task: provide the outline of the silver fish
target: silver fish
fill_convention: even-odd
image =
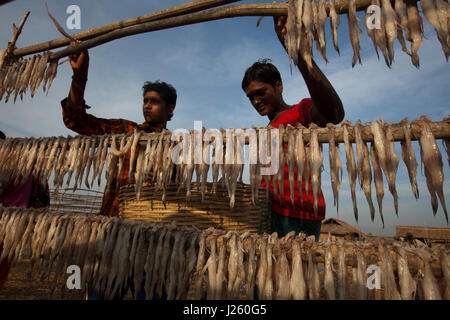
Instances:
[[[433,256],[424,248],[417,248],[412,251],[422,260],[423,264],[419,266],[420,270],[424,277],[420,282],[421,289],[425,300],[443,300],[439,290],[436,280],[434,276],[431,268],[430,263],[433,259]]]
[[[448,35],[447,26],[444,20],[446,15],[442,17],[443,23],[441,23],[440,15],[436,7],[436,0],[425,0],[420,2],[423,14],[428,21],[434,28],[437,34],[438,39],[440,43],[447,62],[450,54],[450,49],[448,45],[447,39]]]
[[[386,176],[388,183],[389,190],[394,198],[394,206],[396,214],[398,215],[398,197],[395,184],[396,176],[399,163],[399,158],[395,152],[394,138],[392,132],[391,123],[384,123],[386,138],[387,146],[386,144],[387,166],[387,172]]]
[[[417,283],[411,275],[409,270],[408,261],[405,249],[400,246],[401,245],[397,245],[393,247],[397,252],[397,267],[399,278],[399,283],[401,295],[402,300],[414,300],[416,292],[417,287]]]
[[[379,30],[378,28],[374,30],[375,40],[377,47],[379,48],[383,55],[386,64],[390,69],[392,62],[390,59],[388,54],[387,43],[385,25],[385,18],[383,14],[381,14],[380,17],[380,26]],[[375,5],[379,7],[380,7],[380,1],[378,0],[371,0],[371,5]]]
[[[301,254],[301,248],[300,244],[304,236],[300,235],[296,237],[292,243],[292,261],[291,263],[292,267],[292,271],[290,283],[290,290],[291,298],[295,300],[305,300],[307,295],[307,291],[306,284],[304,276],[302,259]]]
[[[347,166],[348,178],[351,189],[351,193],[353,205],[355,220],[358,221],[358,210],[356,202],[356,189],[355,191],[356,183],[357,173],[353,148],[350,142],[349,137],[348,127],[351,123],[346,120],[341,123],[344,131],[344,139],[345,151],[347,162]]]
[[[287,159],[289,176],[290,196],[291,201],[293,208],[295,208],[294,199],[295,174],[294,170],[295,162],[295,138],[296,138],[294,129],[291,125],[287,127],[288,141],[288,157]]]
[[[338,28],[340,21],[340,17],[337,13],[335,9],[335,0],[330,0],[329,3],[329,15],[331,20],[330,24],[332,32],[333,44],[336,51],[340,54],[338,44],[338,40],[337,36],[338,34]]]
[[[405,39],[404,41],[403,35],[403,31],[405,31],[405,38],[408,40],[412,39],[411,38],[408,27],[408,23],[407,8],[405,2],[402,0],[395,0],[395,6],[394,4],[395,11],[398,17],[397,34],[398,39],[402,47],[402,49],[406,54],[411,55],[411,54],[406,46]]]
[[[349,0],[349,10],[347,14],[349,30],[349,34],[353,51],[352,66],[353,68],[357,61],[361,64],[359,39],[361,30],[358,24],[359,19],[356,15],[356,7],[355,0]]]
[[[305,156],[305,148],[303,138],[303,126],[299,125],[297,127],[296,138],[295,145],[296,143],[295,154],[295,159],[297,171],[297,180],[298,186],[300,193],[300,202],[302,206],[303,204],[303,184],[302,182],[304,174],[305,168],[306,157]],[[304,182],[307,186],[308,182],[308,181]]]
[[[328,240],[324,245],[325,251],[324,275],[324,285],[325,295],[328,301],[329,300],[336,300],[336,291],[333,270],[333,259],[331,251],[331,242],[329,237]]]
[[[443,183],[445,179],[443,171],[443,167],[442,158],[434,137],[433,133],[429,124],[431,121],[427,116],[423,116],[413,122],[416,123],[420,126],[422,130],[419,142],[421,153],[421,160],[424,165],[424,169],[427,185],[430,192],[433,210],[436,215],[437,207],[436,193],[437,194],[441,203],[448,224],[448,217],[444,194],[443,193]]]
[[[364,191],[365,196],[369,205],[370,214],[371,216],[371,220],[374,221],[375,215],[375,210],[371,196],[371,187],[372,177],[370,164],[369,157],[370,157],[368,148],[365,142],[363,142],[364,159],[362,171],[362,187]]]
[[[320,149],[320,146],[318,140],[318,133],[317,126],[311,124],[310,128],[311,132],[310,147],[311,153],[309,159],[311,174],[311,182],[313,194],[313,206],[316,217],[318,213],[318,199],[321,186],[321,170],[323,162],[323,155]]]
[[[417,168],[418,164],[416,160],[415,154],[412,148],[411,141],[410,124],[408,118],[402,119],[402,127],[405,139],[401,141],[402,158],[407,168],[409,178],[411,185],[412,190],[415,197],[417,200],[419,197],[419,192],[417,183],[416,178],[417,172]]]
[[[417,3],[408,2],[406,3],[407,9],[407,13],[409,34],[411,38],[412,43],[411,44],[411,60],[413,64],[418,69],[420,65],[419,57],[417,53],[422,43],[423,27],[422,19],[420,15],[417,7]]]

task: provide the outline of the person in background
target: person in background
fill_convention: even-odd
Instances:
[[[329,81],[313,60],[313,69],[309,71],[305,62],[299,53],[298,58],[298,68],[308,88],[311,98],[305,98],[295,105],[288,105],[283,98],[283,83],[278,69],[266,59],[258,61],[246,70],[242,83],[242,88],[253,106],[260,115],[268,117],[269,125],[275,128],[281,125],[290,125],[295,126],[300,123],[307,128],[312,122],[321,127],[325,127],[327,123],[339,124],[344,118],[344,111],[341,100]],[[272,199],[272,232],[277,232],[280,238],[291,231],[306,233],[308,235],[314,235],[317,242],[320,236],[321,222],[325,217],[325,203],[322,191],[319,192],[317,218],[313,209],[313,197],[312,192],[306,193],[304,182],[300,189],[295,180],[294,200],[295,208],[291,204],[289,189],[288,168],[287,163],[284,167],[284,201],[280,201],[280,193],[275,198],[272,181],[269,185]],[[284,37],[286,33],[286,16],[274,17],[274,25],[277,36],[284,48]],[[260,187],[265,187],[264,179]],[[299,200],[303,196],[303,205]],[[312,190],[310,183],[308,190]]]
[[[38,208],[49,206],[50,202],[49,187],[47,182],[43,183],[39,181],[39,178],[33,177],[31,173],[26,179],[25,183],[21,183],[24,178],[21,176],[17,184],[14,183],[14,179],[11,178],[7,181],[0,181],[0,204],[5,207],[15,207]],[[11,265],[10,261],[4,260],[0,262],[0,291],[7,279]],[[0,140],[7,139],[4,133],[0,131]],[[0,243],[0,255],[2,251],[2,246]]]

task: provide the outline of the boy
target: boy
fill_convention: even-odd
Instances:
[[[81,135],[95,135],[112,134],[131,133],[136,129],[147,132],[160,132],[166,128],[167,122],[171,120],[176,103],[177,96],[176,91],[171,85],[164,82],[145,82],[143,88],[143,113],[145,121],[142,125],[125,119],[104,119],[98,118],[86,113],[86,109],[91,108],[85,104],[84,97],[84,92],[87,80],[89,61],[88,51],[85,51],[69,57],[71,66],[73,70],[73,76],[69,96],[61,102],[63,113],[63,119],[66,127],[76,132]],[[129,157],[125,157],[118,188],[113,187],[107,188],[103,198],[100,214],[111,216],[118,216],[119,212],[118,198],[120,186],[124,185],[128,183],[128,177]],[[112,186],[116,186],[116,179],[112,179]]]
[[[283,86],[280,74],[276,67],[266,60],[256,62],[246,70],[242,83],[242,88],[253,106],[260,115],[268,117],[270,126],[276,128],[281,124],[285,126],[289,124],[293,126],[300,123],[307,128],[312,122],[324,128],[327,123],[337,124],[343,120],[344,112],[341,100],[328,80],[313,60],[313,69],[309,71],[305,62],[299,54],[298,59],[298,68],[304,79],[312,98],[302,99],[298,104],[291,106],[284,101],[282,94]],[[291,203],[289,192],[285,192],[285,199],[281,203],[279,193],[276,198],[273,193],[273,185],[271,181],[269,187],[272,197],[272,232],[277,232],[280,237],[291,231],[300,232],[315,236],[317,241],[320,235],[321,221],[325,216],[325,203],[322,192],[319,192],[317,218],[314,213],[312,191],[307,196],[305,186],[303,184],[301,195],[297,182],[295,182],[294,196],[295,210]],[[274,17],[275,32],[284,48],[284,37],[286,33],[286,16]],[[289,191],[288,166],[284,165],[284,189]],[[304,198],[301,206],[300,196]],[[264,180],[260,186],[265,187]],[[312,190],[311,184],[307,190]]]

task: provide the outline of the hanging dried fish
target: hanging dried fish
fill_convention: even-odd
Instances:
[[[353,148],[351,144],[349,139],[349,135],[347,127],[351,125],[350,121],[345,120],[340,124],[343,128],[344,132],[344,138],[345,152],[347,161],[346,166],[347,164],[347,170],[349,183],[351,188],[351,194],[353,205],[355,220],[358,221],[358,210],[356,202],[356,192],[355,188],[356,186],[357,172],[354,155]]]
[[[325,252],[324,275],[324,284],[325,296],[327,300],[336,300],[336,290],[334,278],[333,265],[333,259],[331,251],[331,242],[329,237],[328,240],[325,244],[324,242]]]
[[[312,57],[313,35],[313,15],[311,1],[313,0],[303,0],[304,4],[303,11],[302,20],[305,30],[299,33],[301,34],[305,31],[305,40],[302,39],[301,42],[304,44],[299,48],[305,48],[301,50],[303,58],[307,64],[309,70],[312,70]]]
[[[407,9],[407,13],[409,34],[411,38],[411,60],[413,64],[418,69],[420,65],[419,57],[417,53],[422,43],[423,27],[422,18],[419,13],[416,2],[406,2]]]
[[[432,271],[430,264],[433,258],[431,254],[422,248],[417,248],[412,251],[423,261],[423,265],[420,266],[422,274],[424,275],[423,279],[420,282],[420,284],[425,300],[443,300],[441,295],[435,278]]]
[[[398,19],[397,15],[392,7],[390,0],[381,0],[381,5],[382,13],[384,20],[387,42],[387,48],[388,50],[390,63],[392,64],[394,57],[394,42],[395,42]]]
[[[397,37],[402,47],[402,49],[406,54],[411,55],[411,54],[408,49],[405,42],[405,38],[408,39],[411,39],[409,32],[408,25],[408,21],[406,3],[402,0],[395,0],[395,3],[394,8],[398,18],[397,29]],[[403,29],[405,32],[405,37],[403,36]]]
[[[135,130],[133,134],[133,136],[131,148],[131,153],[129,165],[128,184],[132,183],[131,182],[131,178],[134,174],[135,165],[136,153],[137,155],[136,149],[142,132]]]
[[[398,215],[398,197],[395,183],[398,166],[400,160],[395,152],[394,138],[392,131],[391,123],[384,123],[386,139],[387,145],[386,143],[387,166],[388,170],[386,176],[388,183],[389,190],[394,198],[394,206],[396,214]]]
[[[450,54],[450,50],[447,39],[448,35],[448,29],[447,31],[448,26],[446,21],[448,18],[448,13],[447,8],[447,13],[437,10],[436,4],[437,4],[435,0],[422,0],[420,2],[423,14],[428,21],[434,28],[437,34],[438,39],[440,43],[447,62]],[[441,7],[441,4],[438,5]]]
[[[292,74],[292,62],[297,65],[298,50],[297,43],[297,38],[298,38],[296,26],[296,10],[294,0],[288,0],[288,12],[286,26],[287,31],[284,39],[285,43],[284,44],[287,50],[289,58],[290,69]]]
[[[313,204],[314,212],[317,218],[318,210],[318,199],[321,187],[321,172],[323,160],[323,155],[320,149],[320,146],[318,140],[318,130],[317,132],[318,127],[313,124],[310,127],[311,132],[310,147],[310,151],[311,151],[309,159],[311,174],[311,182],[313,194]]]
[[[383,14],[381,14],[380,17],[380,28],[376,28],[374,31],[375,41],[377,46],[380,50],[383,55],[386,64],[390,69],[392,62],[389,58],[388,54],[387,43],[385,25],[385,18]],[[371,0],[371,5],[375,5],[380,8],[380,1],[378,0]]]
[[[322,56],[324,60],[328,63],[328,60],[326,54],[326,44],[325,27],[325,23],[327,19],[327,13],[324,0],[319,0],[318,5],[318,31],[317,29],[319,40],[319,48],[320,48],[319,52]]]
[[[401,295],[402,300],[414,300],[417,288],[417,282],[413,278],[410,273],[405,249],[398,245],[394,246],[397,253],[397,268],[399,277],[399,283]]]
[[[349,33],[351,44],[353,49],[352,68],[354,67],[357,61],[361,64],[360,51],[360,43],[359,45],[360,32],[362,32],[358,24],[359,19],[356,15],[356,7],[355,0],[349,0],[349,10],[347,14],[348,21]]]
[[[444,194],[443,193],[443,183],[445,179],[443,171],[443,167],[442,158],[429,124],[431,121],[427,116],[423,116],[413,122],[416,123],[420,126],[422,130],[419,142],[421,153],[421,159],[424,166],[424,170],[426,178],[427,186],[431,195],[431,199],[433,212],[435,215],[437,211],[437,203],[436,194],[437,194],[441,203],[448,224],[448,217]]]
[[[401,121],[405,140],[400,142],[402,151],[402,158],[407,168],[409,178],[411,185],[412,190],[415,197],[417,200],[419,197],[419,192],[417,183],[416,178],[417,172],[417,168],[418,164],[411,144],[411,139],[410,124],[408,118],[406,118]]]
[[[330,20],[330,25],[332,33],[333,43],[335,49],[338,53],[340,56],[340,54],[337,35],[338,35],[338,28],[340,21],[340,17],[337,13],[335,9],[335,0],[330,0],[329,3],[329,14],[331,21]]]

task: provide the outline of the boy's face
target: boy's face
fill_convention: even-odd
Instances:
[[[169,117],[169,113],[173,112],[174,107],[170,106],[168,107],[165,101],[161,97],[158,92],[154,91],[148,91],[144,94],[143,103],[143,113],[145,121],[150,124],[157,124],[166,123]]]
[[[280,81],[276,83],[275,87],[267,83],[259,81],[252,81],[245,90],[246,94],[249,99],[251,103],[258,113],[262,116],[268,116],[276,112],[281,105],[282,101],[282,85]]]

